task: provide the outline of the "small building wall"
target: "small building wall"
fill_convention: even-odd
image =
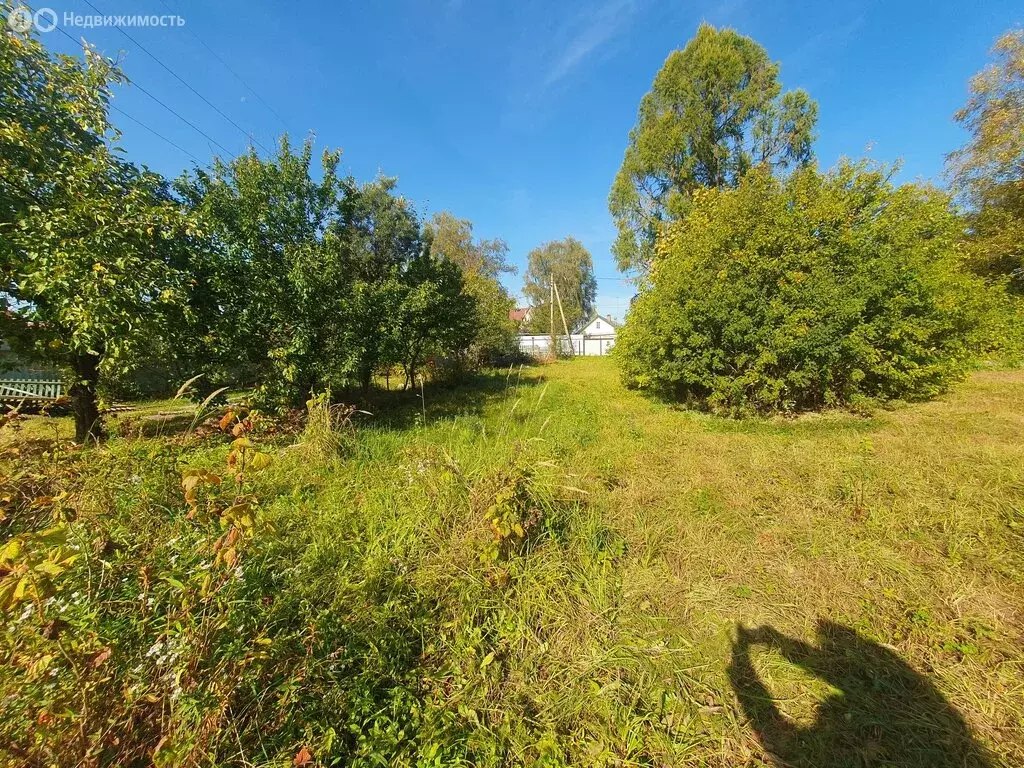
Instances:
[[[582,354],[588,356],[602,356],[607,354],[615,344],[615,335],[602,335],[600,336],[585,336],[583,343],[583,350]]]
[[[597,316],[590,320],[590,322],[578,332],[586,336],[614,336],[616,332],[616,326],[608,322],[608,319],[602,316]]]

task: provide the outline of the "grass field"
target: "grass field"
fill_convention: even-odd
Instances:
[[[427,388],[425,402],[410,394],[382,393],[344,440],[345,456],[327,461],[274,431],[253,440],[274,462],[240,481],[232,498],[252,499],[252,525],[225,522],[222,486],[210,486],[198,508],[214,515],[189,514],[179,486],[183,469],[222,470],[231,438],[129,430],[95,450],[32,455],[38,477],[26,493],[23,454],[6,456],[5,493],[33,499],[9,526],[43,514],[66,520],[79,555],[46,598],[7,613],[0,687],[0,743],[15,762],[72,765],[76,759],[164,764],[947,766],[1024,765],[1024,371],[981,371],[939,401],[861,416],[833,412],[784,420],[734,421],[683,411],[621,388],[612,361],[592,358],[482,376],[459,388]],[[237,558],[224,565],[224,531],[238,527]]]

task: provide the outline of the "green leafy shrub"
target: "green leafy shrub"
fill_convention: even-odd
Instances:
[[[1000,365],[1015,366],[1024,364],[1024,297],[1017,296],[1009,288],[1006,279],[987,280],[988,287],[985,320],[986,333],[983,340],[982,349],[988,359]]]
[[[626,384],[725,413],[768,412],[851,405],[866,399],[927,399],[961,376],[977,343],[983,298],[979,281],[962,270],[957,252],[961,234],[945,196],[934,189],[889,183],[886,169],[846,163],[825,175],[810,167],[781,181],[762,170],[752,171],[734,191],[700,190],[686,219],[666,225],[659,240],[649,287],[635,302],[615,349]]]
[[[507,559],[524,548],[542,526],[551,522],[549,514],[556,505],[538,482],[535,468],[520,453],[475,483],[471,493],[471,506],[481,512],[488,525],[490,536],[480,555],[480,561],[485,564]]]

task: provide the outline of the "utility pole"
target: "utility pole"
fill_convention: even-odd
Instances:
[[[563,327],[566,335],[570,351],[570,356],[574,355],[575,351],[572,345],[572,339],[566,320],[557,286],[552,280],[552,285],[554,289],[555,297],[558,303],[559,312],[563,323]]]
[[[549,277],[549,290],[550,296],[549,300],[550,318],[550,330],[551,342],[550,351],[552,355],[557,357],[556,346],[556,339],[554,319],[554,288],[553,273]]]

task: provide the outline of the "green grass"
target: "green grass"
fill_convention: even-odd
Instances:
[[[77,559],[31,611],[24,602],[7,612],[0,676],[0,740],[14,760],[73,765],[82,759],[163,764],[281,765],[306,756],[323,765],[867,765],[1018,765],[1024,763],[1024,371],[981,371],[941,400],[861,417],[836,412],[790,419],[733,421],[680,410],[621,388],[611,360],[584,359],[479,377],[457,388],[427,387],[425,404],[414,393],[380,392],[340,458],[315,460],[289,436],[255,428],[249,438],[275,462],[236,486],[225,472],[230,436],[127,435],[90,451],[57,450],[7,457],[2,491],[9,498],[3,538],[66,518]],[[225,566],[223,508],[239,498],[254,505],[254,525],[239,528],[238,561]],[[225,473],[225,484],[204,490],[190,516],[179,483],[187,466]]]

